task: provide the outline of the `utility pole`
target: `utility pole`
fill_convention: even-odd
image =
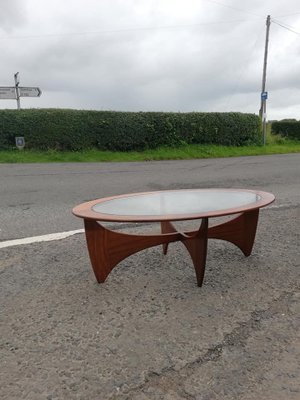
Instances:
[[[267,92],[265,91],[266,85],[267,60],[268,53],[269,35],[270,26],[271,22],[270,15],[268,15],[266,21],[266,30],[265,47],[264,56],[263,73],[262,80],[261,101],[261,106],[259,112],[262,121],[263,135],[263,142],[265,146],[266,140],[266,108]]]
[[[15,84],[16,95],[17,105],[18,110],[20,110],[20,99],[19,82],[19,78],[18,76],[19,72],[18,72],[14,74]]]

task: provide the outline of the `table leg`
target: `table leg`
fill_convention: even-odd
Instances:
[[[160,235],[138,235],[116,232],[110,230],[104,227],[96,221],[85,219],[84,221],[86,238],[91,262],[97,281],[100,283],[104,282],[111,271],[118,263],[127,257],[143,249],[162,244],[181,240],[182,234],[177,232]]]
[[[249,256],[252,250],[255,238],[259,214],[259,209],[256,210],[248,211],[241,214],[235,218],[229,221],[212,227],[208,229],[208,239],[218,239],[228,241],[234,244],[241,249],[245,256]]]
[[[87,244],[91,262],[97,281],[103,283],[111,271],[118,263],[127,257],[141,250],[158,245],[163,245],[164,254],[167,254],[167,247],[169,243],[174,242],[181,241],[188,251],[192,259],[196,274],[198,286],[202,286],[205,270],[207,250],[207,243],[208,239],[218,239],[228,241],[234,244],[241,249],[245,256],[250,256],[255,238],[259,212],[258,210],[248,211],[241,214],[237,217],[227,222],[208,228],[208,218],[203,218],[199,230],[190,232],[178,232],[171,222],[167,221],[161,222],[161,228],[162,234],[154,235],[138,235],[116,232],[110,230],[104,227],[96,221],[87,219],[84,220]]]
[[[169,221],[162,221],[161,224],[161,230],[162,234],[168,233],[177,232],[177,231],[173,224]],[[168,243],[164,243],[163,246],[163,254],[167,254],[168,247]]]
[[[162,244],[166,245],[171,242],[181,241],[187,249],[192,259],[196,274],[198,286],[202,285],[204,275],[207,247],[207,241],[208,219],[204,218],[198,231],[179,233],[170,222],[164,222],[163,226],[164,233],[156,235],[136,235],[111,231],[95,221],[86,219],[84,220],[86,237],[89,254],[94,273],[98,282],[100,283],[104,282],[111,271],[118,263],[127,257],[143,249]]]
[[[208,218],[203,218],[199,230],[191,232],[182,233],[182,237],[181,240],[184,245],[188,251],[192,259],[196,274],[197,282],[198,286],[202,286],[205,270],[207,252],[208,226]],[[177,232],[175,226],[169,221],[161,221],[161,229],[162,233],[166,233]],[[168,243],[164,243],[163,246],[163,253],[166,254],[167,253]]]
[[[187,249],[192,259],[195,270],[197,281],[198,286],[201,287],[203,282],[205,270],[206,262],[207,251],[208,233],[208,218],[203,218],[201,225],[199,229],[196,234],[186,234],[187,238],[184,240],[182,242]]]

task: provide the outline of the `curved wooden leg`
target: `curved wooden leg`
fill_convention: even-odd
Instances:
[[[163,234],[168,233],[177,232],[176,228],[173,225],[170,221],[162,221],[161,224],[161,231]],[[164,243],[163,246],[163,254],[167,255],[168,243]]]
[[[107,234],[105,229],[95,221],[85,219],[84,222],[87,245],[91,262],[95,276],[98,282],[104,282],[113,267],[109,259],[109,257],[106,244],[108,240]]]
[[[218,239],[228,241],[234,244],[241,249],[245,256],[249,256],[252,250],[255,238],[259,214],[259,210],[248,211],[243,213],[228,222],[214,226],[208,229],[208,239]]]
[[[245,256],[249,256],[252,250],[255,237],[259,213],[259,210],[246,211],[231,221],[208,228],[208,218],[203,218],[201,225],[198,231],[179,233],[170,221],[161,221],[161,230],[162,234],[156,235],[135,235],[111,231],[93,220],[85,219],[84,221],[87,244],[91,262],[96,278],[98,282],[104,282],[111,271],[118,263],[130,255],[146,248],[162,244],[164,253],[166,255],[169,242],[182,241],[191,256],[194,266],[196,274],[198,286],[202,286],[205,271],[205,267],[207,252],[207,243],[208,239],[219,239],[228,241],[234,244],[241,249]]]
[[[182,234],[177,232],[168,234],[150,235],[137,235],[115,232],[105,228],[96,221],[85,219],[84,221],[87,244],[91,262],[97,281],[100,283],[104,282],[111,271],[118,263],[127,257],[143,249],[158,245],[165,243],[181,240]]]
[[[208,218],[203,218],[201,225],[198,231],[190,236],[186,234],[187,238],[184,240],[182,242],[187,249],[192,259],[196,274],[197,282],[198,286],[201,287],[203,282],[205,270],[207,252],[208,230]]]

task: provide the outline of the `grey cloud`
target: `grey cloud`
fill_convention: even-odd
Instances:
[[[11,76],[17,65],[25,85],[40,85],[44,93],[39,103],[49,107],[63,106],[100,109],[190,111],[227,111],[231,110],[257,112],[260,93],[263,57],[266,14],[272,11],[278,15],[298,11],[296,1],[289,0],[285,2],[267,0],[263,5],[260,1],[230,2],[233,6],[245,9],[262,16],[261,18],[203,1],[188,0],[183,4],[180,0],[114,1],[114,7],[110,1],[85,1],[83,6],[81,1],[52,2],[45,0],[43,11],[36,0],[29,1],[33,14],[29,17],[34,19],[34,3],[39,17],[33,33],[32,19],[15,34],[20,36],[35,33],[38,37],[5,41],[5,56],[8,64],[0,65],[0,76]],[[288,89],[293,93],[290,98],[294,104],[295,113],[299,113],[299,88],[300,84],[299,69],[299,36],[291,43],[291,34],[282,28],[275,29],[271,30],[267,86],[273,92],[269,110],[282,114],[276,104],[281,100],[276,94]],[[96,31],[103,33],[80,35],[42,36],[48,33],[66,33]],[[163,26],[174,26],[173,28],[135,30],[128,28]],[[235,22],[193,26],[202,22],[227,20]],[[286,21],[297,21],[295,16]],[[28,100],[27,105],[36,104]],[[292,112],[289,104],[287,113]]]
[[[10,34],[25,24],[26,20],[27,13],[25,8],[24,1],[18,0],[1,0],[0,3],[1,10],[0,15],[0,32],[4,34]]]

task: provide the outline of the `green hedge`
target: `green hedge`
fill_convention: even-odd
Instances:
[[[291,139],[295,139],[300,140],[300,121],[276,121],[272,123],[272,127],[271,129],[273,134],[279,134],[283,136],[287,137]]]
[[[237,146],[261,143],[260,124],[259,117],[253,114],[231,113],[196,113],[130,112],[93,111],[55,109],[28,109],[24,110],[0,110],[0,149],[7,149],[15,147],[15,136],[25,136],[26,148],[36,149],[79,150],[90,148],[118,151],[143,150],[149,148],[154,148],[165,145],[170,146],[175,146],[183,143],[233,145]]]

